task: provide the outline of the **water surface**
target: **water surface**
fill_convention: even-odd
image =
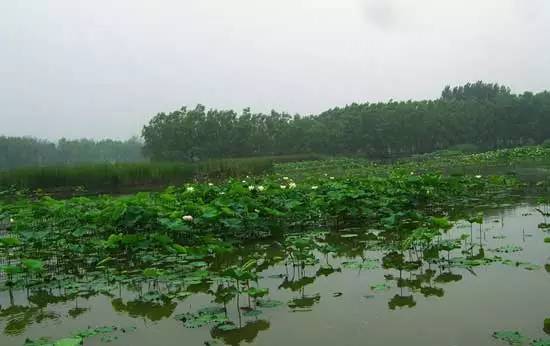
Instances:
[[[473,242],[471,253],[461,253],[461,249],[440,253],[441,261],[431,263],[425,259],[420,267],[398,269],[387,256],[389,252],[373,241],[376,233],[365,229],[329,233],[316,241],[331,246],[333,251],[327,255],[315,250],[316,263],[294,266],[277,242],[250,245],[241,255],[267,254],[268,260],[258,282],[250,285],[269,289],[269,299],[283,302],[279,307],[259,307],[243,293],[225,304],[227,316],[234,325],[234,329],[225,331],[212,324],[188,329],[176,316],[186,313],[194,313],[203,307],[224,306],[215,294],[229,284],[220,280],[190,285],[187,290],[193,293],[189,296],[163,300],[157,298],[171,289],[167,283],[145,284],[135,287],[106,283],[99,291],[87,294],[54,287],[44,290],[0,290],[0,345],[23,345],[26,338],[50,337],[54,339],[70,336],[74,331],[99,326],[116,326],[124,329],[108,340],[99,336],[86,339],[85,345],[139,345],[202,345],[206,344],[235,345],[375,345],[440,346],[503,345],[492,337],[492,332],[499,330],[518,330],[530,338],[549,337],[543,329],[543,320],[550,317],[550,245],[542,240],[550,235],[536,226],[544,220],[529,204],[513,207],[486,211],[481,231],[478,225],[473,225],[473,239],[465,240],[466,248]],[[456,225],[442,240],[459,238],[463,234],[471,235],[470,224],[463,222]],[[459,265],[459,258],[471,256],[489,258],[495,262],[475,266]],[[496,252],[495,249],[508,249],[513,252]],[[224,266],[223,259],[213,266]]]

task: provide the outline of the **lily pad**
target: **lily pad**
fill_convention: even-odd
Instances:
[[[281,301],[270,299],[259,299],[256,301],[256,305],[263,308],[274,308],[282,305],[285,304]]]
[[[205,325],[212,324],[219,324],[226,323],[228,320],[225,314],[225,309],[218,307],[208,307],[199,310],[195,313],[188,313],[182,314],[175,316],[175,318],[182,321],[185,327],[190,328],[196,328],[201,327]]]
[[[375,292],[380,292],[388,290],[392,287],[386,283],[376,283],[378,284],[371,285],[370,288]]]
[[[253,310],[249,310],[243,313],[243,316],[248,317],[255,317],[260,315],[264,312],[262,310],[256,309],[251,309]]]
[[[550,339],[540,339],[536,340],[533,340],[530,345],[531,346],[550,346]]]
[[[498,332],[494,332],[492,336],[497,339],[506,342],[510,345],[522,345],[526,340],[526,339],[520,332],[516,331],[496,331]]]

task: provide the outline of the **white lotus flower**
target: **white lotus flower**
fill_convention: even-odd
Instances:
[[[223,192],[218,193],[221,195],[224,195],[226,193],[222,191]]]
[[[329,177],[329,179],[334,180],[335,179],[334,176],[330,176],[332,177]]]
[[[10,223],[14,223],[15,222],[14,218],[10,218]]]
[[[261,211],[257,209],[254,209],[255,214],[256,213],[259,213]]]
[[[290,179],[286,176],[282,178],[284,179],[282,180],[288,180]]]
[[[251,185],[252,186],[248,186],[249,191],[253,191],[255,188],[255,186]]]
[[[476,174],[475,178],[479,179],[483,177],[481,175],[477,175]]]
[[[186,215],[182,217],[182,220],[187,222],[191,222],[193,221],[193,217],[190,215]]]
[[[213,183],[208,183],[208,187],[209,185],[210,187],[214,185]]]
[[[289,183],[289,188],[291,189],[296,188],[296,183],[292,182]]]
[[[313,190],[317,190],[318,188],[318,186],[312,186],[311,189]]]
[[[194,187],[190,186],[189,185],[186,189],[187,192],[193,192],[194,191]]]
[[[288,187],[285,185],[280,185],[281,190],[282,189],[286,189]]]
[[[261,192],[262,191],[266,190],[265,189],[264,186],[260,186],[262,185],[258,186],[257,185],[256,189]]]

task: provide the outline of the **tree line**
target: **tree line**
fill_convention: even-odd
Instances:
[[[142,144],[138,138],[134,138],[124,141],[106,139],[97,141],[88,139],[81,139],[75,140],[61,139],[56,143],[45,140],[27,137],[12,137],[0,136],[0,169],[9,169],[21,167],[35,166],[70,165],[82,163],[100,163],[110,162],[114,163],[123,162],[134,162],[146,160],[142,154]]]
[[[0,170],[26,166],[70,165],[79,163],[155,161],[196,161],[221,158],[304,154],[359,155],[371,158],[381,158],[412,155],[450,148],[468,148],[472,150],[485,150],[541,143],[550,138],[550,92],[513,94],[509,88],[495,84],[478,82],[455,87],[446,86],[438,99],[430,100],[353,104],[328,110],[320,114],[304,116],[273,111],[269,114],[253,113],[248,107],[242,111],[207,109],[201,104],[192,109],[184,108],[168,113],[158,113],[142,129],[142,139],[133,138],[126,141],[81,139],[75,140],[62,139],[55,143],[34,138],[0,136]]]
[[[484,150],[540,143],[550,137],[550,92],[512,94],[509,88],[495,84],[478,82],[456,87],[445,86],[440,98],[433,100],[353,104],[340,108],[333,108],[315,116],[303,116],[273,111],[269,114],[252,113],[248,107],[239,114],[231,110],[207,109],[200,104],[193,109],[184,108],[168,113],[159,113],[143,128],[144,154],[153,160],[162,161],[182,160],[189,161],[217,158],[312,153],[335,155],[361,155],[374,158],[380,158],[418,154],[455,147],[469,147]]]

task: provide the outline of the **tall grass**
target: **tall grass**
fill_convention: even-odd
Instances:
[[[78,187],[82,187],[89,190],[97,190],[120,189],[138,187],[157,187],[194,181],[216,180],[247,175],[257,175],[271,172],[275,162],[284,162],[320,159],[318,155],[300,155],[298,156],[283,156],[214,160],[195,163],[167,162],[155,162],[104,164],[92,164],[69,166],[55,166],[22,168],[6,171],[0,171],[0,188],[33,189],[43,189],[47,190],[58,189],[72,189]]]

